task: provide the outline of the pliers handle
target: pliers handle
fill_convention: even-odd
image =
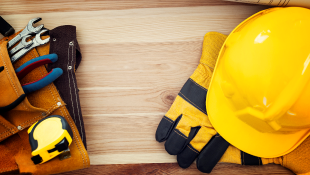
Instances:
[[[30,72],[34,69],[42,65],[43,65],[56,62],[58,60],[58,56],[55,54],[48,54],[50,55],[45,55],[31,60],[25,63],[21,66],[15,71],[18,78],[21,79],[23,78]],[[23,84],[22,87],[26,95],[27,94],[36,91],[48,85],[54,81],[63,74],[63,70],[60,68],[55,68],[50,72],[46,75],[40,79],[26,84]]]

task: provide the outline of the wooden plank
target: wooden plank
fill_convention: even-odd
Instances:
[[[240,4],[218,0],[170,0],[166,1],[156,0],[128,0],[103,1],[95,0],[48,0],[44,1],[32,0],[28,1],[20,0],[1,0],[0,5],[0,14],[18,30],[22,29],[31,18],[39,16],[43,18],[42,24],[51,29],[59,25],[68,24],[77,26],[77,33],[83,56],[83,60],[77,72],[78,81],[88,143],[88,150],[92,166],[88,169],[71,172],[65,174],[201,174],[194,165],[185,170],[180,168],[177,164],[169,162],[176,162],[176,158],[165,152],[163,143],[157,143],[154,137],[157,126],[162,117],[169,108],[181,87],[197,66],[201,52],[201,46],[204,34],[210,31],[217,31],[228,35],[231,30],[243,20],[266,7]],[[272,165],[259,167],[228,164],[218,164],[212,174],[290,174],[290,172],[280,166]]]
[[[194,164],[189,167],[190,168],[184,169],[180,168],[177,164],[173,163],[168,163],[166,164],[137,164],[115,165],[92,165],[90,168],[86,169],[63,173],[60,175],[72,175],[70,174],[78,175],[82,175],[86,174],[90,175],[105,174],[111,174],[115,175],[126,174],[131,175],[154,174],[167,174],[190,175],[205,174],[198,171]],[[220,163],[215,167],[210,175],[224,175],[222,174],[237,175],[243,174],[252,175],[259,175],[257,174],[271,175],[275,174],[280,175],[293,175],[294,173],[278,165],[253,166],[245,166],[232,164]]]
[[[65,0],[67,1],[59,0],[46,0],[42,1],[36,0],[26,0],[28,1],[20,0],[0,0],[0,15],[23,14],[39,13],[52,12],[57,12],[80,11],[86,11],[109,10],[118,10],[138,8],[154,8],[173,7],[177,7],[204,6],[227,5],[239,5],[238,3],[221,1],[222,0],[194,0],[190,1],[186,0],[169,0],[165,1],[157,0],[104,0],[87,0],[89,1],[81,0]]]
[[[50,29],[63,24],[77,26],[78,40],[80,44],[112,44],[137,43],[141,44],[146,43],[161,43],[171,42],[201,40],[205,33],[212,31],[216,31],[227,34],[236,26],[245,19],[256,12],[264,8],[260,6],[252,6],[236,5],[234,6],[210,6],[188,7],[166,8],[145,8],[139,9],[117,10],[90,11],[68,12],[38,13],[18,15],[7,15],[3,16],[16,30],[20,30],[28,23],[29,19],[39,16],[43,17],[43,21],[39,24],[44,23],[46,27]]]

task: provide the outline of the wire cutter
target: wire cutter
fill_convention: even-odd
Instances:
[[[30,72],[34,69],[42,65],[55,62],[59,59],[58,58],[57,54],[48,54],[50,55],[46,55],[35,58],[25,63],[21,66],[15,71],[17,76],[20,80],[23,78]],[[55,68],[46,75],[40,79],[26,84],[23,84],[22,87],[26,95],[27,94],[36,91],[48,85],[54,81],[63,74],[63,70],[60,68]]]
[[[22,87],[24,91],[25,94],[23,94],[15,100],[15,101],[8,105],[3,107],[0,107],[0,114],[7,112],[17,107],[25,98],[27,96],[25,95],[38,90],[48,85],[54,81],[63,74],[63,70],[60,68],[55,68],[46,75],[40,79],[26,84],[23,84]],[[38,57],[29,61],[25,63],[17,69],[15,71],[17,76],[20,80],[23,78],[34,69],[42,65],[55,62],[59,59],[58,58],[57,54],[51,54],[39,57]],[[0,68],[0,73],[5,69],[2,65]]]

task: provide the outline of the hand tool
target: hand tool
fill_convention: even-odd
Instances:
[[[51,83],[59,77],[63,73],[62,69],[58,68],[55,68],[48,74],[42,78],[36,81],[22,85],[25,94],[23,94],[13,102],[10,104],[6,106],[2,107],[0,107],[0,114],[7,112],[13,109],[17,106],[25,99],[26,95],[25,95],[40,89],[46,86]],[[17,69],[15,71],[18,78],[21,79],[23,78],[30,72],[34,69],[42,65],[55,62],[59,59],[58,58],[57,54],[48,54],[50,55],[45,55],[31,60],[25,63]],[[2,65],[0,68],[0,72],[1,72],[5,69]]]
[[[14,63],[16,61],[28,52],[34,48],[38,46],[43,45],[49,42],[50,41],[50,37],[46,39],[42,40],[41,37],[42,34],[48,31],[47,29],[43,29],[43,30],[36,34],[35,38],[32,40],[33,44],[26,48],[22,48],[21,50],[11,57],[11,62]]]
[[[69,147],[72,142],[72,135],[73,137],[72,131],[68,123],[62,116],[56,115],[52,115],[41,120],[32,125],[28,130],[29,137],[29,141],[31,146],[32,152],[32,161],[36,164],[41,164],[61,154],[65,153],[69,153],[70,151]],[[68,158],[71,156],[67,156],[64,158]]]
[[[31,60],[25,63],[17,69],[16,68],[16,73],[17,77],[21,80],[23,78],[30,72],[34,69],[40,66],[48,63],[52,63],[57,62],[58,58],[56,54],[48,54],[50,55],[45,55]],[[27,94],[36,91],[48,85],[54,81],[60,76],[63,74],[63,70],[60,68],[55,68],[46,75],[40,79],[26,84],[23,84],[22,87],[26,95]]]
[[[8,49],[10,48],[24,37],[24,36],[32,34],[36,34],[40,32],[44,25],[43,24],[36,27],[33,27],[33,23],[34,24],[42,20],[42,18],[38,17],[37,18],[31,19],[28,23],[28,24],[23,31],[16,36],[8,42]]]
[[[31,35],[27,35],[23,37],[20,43],[9,51],[9,55],[11,56],[13,55],[20,50],[24,48],[27,48],[33,44],[33,41],[32,40],[27,42],[27,39],[31,37]]]
[[[15,31],[13,27],[0,16],[0,27],[1,25],[0,29],[0,33],[4,36],[9,36],[15,33]]]

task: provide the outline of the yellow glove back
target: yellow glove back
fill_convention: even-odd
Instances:
[[[159,124],[156,133],[156,141],[161,142],[166,141],[165,148],[168,153],[172,155],[177,155],[177,160],[180,167],[185,168],[190,166],[197,157],[197,168],[203,172],[211,172],[212,169],[220,159],[228,147],[230,145],[216,133],[207,116],[206,105],[206,96],[214,67],[220,50],[227,36],[216,32],[211,32],[206,34],[204,38],[202,54],[199,65],[179,93],[171,107]],[[223,159],[228,162],[241,164],[243,162],[246,164],[257,165],[261,164],[260,159],[242,152],[241,151],[233,147],[228,149],[230,151]],[[241,161],[244,156],[245,159]],[[217,145],[215,147],[211,145]],[[204,154],[205,152],[209,154]]]

